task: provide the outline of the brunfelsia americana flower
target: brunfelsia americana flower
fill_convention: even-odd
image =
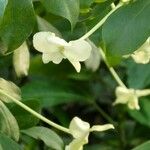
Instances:
[[[114,101],[114,105],[119,104],[127,104],[130,109],[135,109],[139,110],[140,108],[139,103],[139,99],[140,97],[150,95],[150,89],[138,90],[132,89],[128,89],[124,87],[119,86],[119,87],[116,88],[116,98],[117,96],[115,103]]]
[[[132,53],[132,54],[122,56],[125,58],[132,57],[135,62],[141,64],[146,64],[150,62],[150,36],[143,45]]]
[[[146,64],[150,62],[150,36],[143,45],[137,50],[132,54],[131,55],[131,56],[134,60],[137,64],[138,63]]]
[[[63,59],[68,59],[72,65],[73,65],[77,72],[80,72],[81,68],[81,66],[80,62],[84,61],[90,57],[91,49],[92,49],[90,45],[87,41],[83,40],[76,40],[68,42],[54,35],[56,34],[49,32],[39,32],[35,34],[33,38],[33,44],[36,50],[43,53],[42,58],[43,62],[46,63],[50,62],[51,61],[56,64],[59,64],[62,60]]]
[[[74,139],[73,140],[70,144],[65,147],[65,150],[83,150],[83,146],[88,143],[88,139],[90,132],[97,131],[104,131],[110,129],[114,129],[114,126],[111,124],[99,125],[95,125],[90,128],[90,124],[87,122],[82,121],[80,118],[76,117],[74,117],[71,122],[69,128],[70,132],[72,135]]]

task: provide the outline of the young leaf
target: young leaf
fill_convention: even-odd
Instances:
[[[63,150],[63,145],[64,145],[62,140],[55,132],[50,129],[43,127],[34,127],[26,130],[22,130],[22,134],[23,133],[36,139],[41,139],[47,146],[56,150]]]
[[[122,55],[131,53],[136,50],[146,41],[149,36],[150,26],[150,21],[149,17],[150,11],[150,1],[148,0],[138,0],[125,6],[119,9],[110,16],[106,22],[103,27],[102,33],[104,42],[106,49],[106,53],[107,57],[111,64],[118,63]]]
[[[5,135],[4,134],[0,134],[0,150],[22,150],[20,146],[14,141]]]
[[[26,39],[31,33],[32,29],[33,29],[35,20],[35,17],[31,0],[9,0],[5,10],[3,18],[0,25],[0,35],[1,39],[7,50],[7,52],[8,52],[12,51],[20,46]]]
[[[41,0],[42,4],[43,4],[47,11],[54,14],[65,18],[69,20],[71,24],[71,28],[73,28],[78,20],[79,12],[79,0]]]
[[[150,148],[150,141],[148,141],[140,145],[133,149],[131,150],[149,150]]]
[[[9,110],[1,100],[0,102],[0,132],[6,134],[10,137],[17,141],[19,140],[19,129],[18,124],[15,118],[11,113]]]
[[[10,95],[18,100],[21,100],[21,92],[20,88],[16,86],[13,82],[5,80],[2,78],[0,78],[0,90],[3,90],[6,94]],[[7,103],[12,102],[12,100],[6,96],[1,93],[0,94],[0,100],[1,100]]]
[[[18,77],[26,76],[28,75],[28,71],[30,63],[30,55],[28,47],[25,41],[21,46],[14,51],[13,56],[13,65],[16,73]]]

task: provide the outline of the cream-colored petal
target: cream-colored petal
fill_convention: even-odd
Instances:
[[[55,35],[54,33],[48,32],[40,32],[36,33],[33,37],[33,44],[34,48],[40,52],[48,53],[51,52],[57,52],[61,49],[63,49],[63,47],[61,47],[60,43],[59,45],[59,40],[57,43],[56,39],[57,41],[58,39]]]
[[[74,139],[70,144],[65,147],[65,150],[83,150],[83,145],[88,143],[81,139]]]
[[[150,89],[144,89],[142,90],[136,90],[136,95],[139,97],[146,96],[150,95]]]
[[[57,52],[53,53],[55,52],[51,53],[43,53],[42,58],[43,62],[46,63],[47,63],[51,61],[56,64],[58,64],[62,61],[63,57],[63,55],[61,53]]]
[[[18,77],[25,76],[29,75],[28,74],[28,72],[30,61],[30,55],[27,44],[26,43],[25,41],[21,46],[14,51],[13,56],[13,65],[16,73]]]
[[[139,110],[140,108],[139,104],[138,99],[135,95],[134,98],[133,97],[130,101],[129,99],[128,106],[130,109],[135,109]]]
[[[78,73],[80,72],[81,68],[81,64],[77,61],[68,60],[70,61],[70,62],[74,67]]]
[[[150,60],[150,37],[149,37],[144,44],[131,55],[131,56],[134,60],[136,63],[140,63],[145,64],[149,62]]]
[[[70,46],[65,46],[64,55],[65,55],[67,59],[74,61],[84,61],[90,57],[90,54],[92,49],[90,45],[87,41],[83,40],[74,40],[76,41],[71,41],[69,42]]]
[[[93,127],[89,130],[92,132],[93,131],[103,131],[111,129],[114,129],[114,126],[111,124],[107,124],[103,125],[97,125],[91,126]]]
[[[83,121],[79,118],[78,117],[74,117],[71,122],[69,128],[70,131],[73,137],[76,138],[86,137],[89,133],[90,126],[89,123]]]
[[[149,63],[150,59],[150,57],[146,51],[139,51],[137,52],[136,52],[130,56],[134,59],[134,61],[137,63],[145,64]]]
[[[97,70],[99,68],[100,62],[101,59],[99,50],[92,41],[88,40],[88,41],[92,48],[91,54],[89,58],[84,62],[87,69],[94,71],[93,72]]]
[[[126,104],[128,102],[130,95],[131,97],[133,92],[128,90],[129,89],[120,86],[118,87],[117,87],[115,92],[116,94],[116,102],[115,100],[114,104],[123,103],[121,104]]]

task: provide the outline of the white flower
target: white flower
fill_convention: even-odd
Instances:
[[[99,67],[101,58],[99,50],[93,42],[89,40],[87,40],[90,45],[91,45],[92,49],[90,57],[85,61],[85,65],[87,69],[94,71],[93,72],[97,70]]]
[[[62,61],[63,57],[64,59],[68,59],[75,68],[77,72],[80,72],[81,67],[80,62],[85,61],[86,59],[90,57],[91,49],[92,49],[89,43],[84,40],[76,40],[68,42],[54,35],[56,34],[49,32],[39,32],[35,34],[33,38],[33,44],[36,50],[43,53],[42,58],[43,62],[46,63],[50,62],[51,61],[56,64],[58,64]]]
[[[131,1],[132,0],[121,0],[123,3],[127,3]]]
[[[141,90],[129,89],[120,86],[116,88],[116,97],[117,97],[115,102],[114,103],[115,105],[120,103],[121,104],[127,104],[130,109],[135,109],[139,110],[140,109],[139,102],[138,98],[144,96],[150,95],[150,89]]]
[[[28,74],[29,67],[30,63],[30,55],[28,47],[25,41],[21,46],[14,51],[13,56],[13,65],[16,73],[18,77],[25,76],[29,75]]]
[[[76,117],[74,117],[71,122],[69,128],[70,132],[72,135],[74,139],[73,140],[70,144],[65,147],[65,150],[83,150],[83,146],[88,143],[88,137],[90,133],[90,132],[97,131],[104,131],[110,129],[114,129],[114,126],[112,124],[100,125],[95,125],[90,128],[90,124],[87,122],[82,121],[80,118]]]
[[[131,55],[131,56],[134,60],[137,64],[138,63],[146,64],[150,62],[150,36],[143,45],[137,50],[132,54]]]

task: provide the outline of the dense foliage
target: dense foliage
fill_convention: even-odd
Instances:
[[[84,145],[84,150],[150,150],[150,62],[150,21],[149,17],[150,13],[150,0],[46,0],[0,0],[0,150],[46,150],[50,149],[59,150],[82,150]],[[92,132],[95,131],[103,131],[108,129],[114,129],[103,132]],[[58,51],[53,57],[53,49]],[[85,122],[78,118],[82,118]]]

